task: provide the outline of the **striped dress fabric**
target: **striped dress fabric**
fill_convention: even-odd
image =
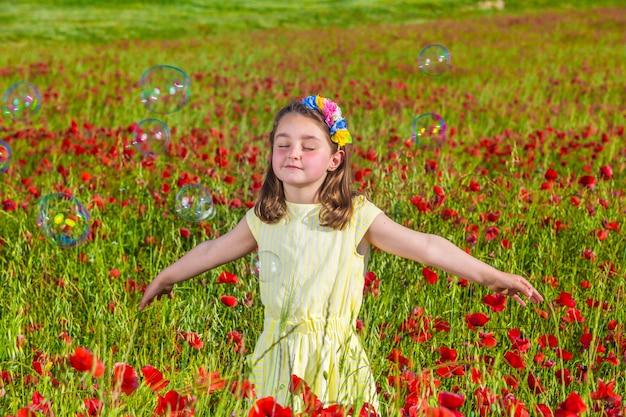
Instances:
[[[356,196],[355,211],[347,227],[341,230],[320,226],[319,217],[320,205],[287,203],[288,215],[276,224],[267,224],[260,221],[252,209],[247,212],[246,221],[258,245],[260,297],[264,306],[264,327],[253,353],[246,358],[250,373],[249,379],[254,384],[258,399],[272,395],[277,402],[296,411],[302,410],[301,396],[292,397],[288,392],[292,374],[302,378],[324,404],[361,404],[366,401],[378,409],[378,398],[369,362],[356,333],[356,319],[362,304],[365,266],[365,257],[356,250],[374,218],[382,211],[362,196]]]

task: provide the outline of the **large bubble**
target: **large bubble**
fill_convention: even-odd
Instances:
[[[140,79],[141,99],[147,109],[155,113],[164,114],[175,112],[184,107],[188,100],[190,95],[190,78],[185,72],[178,68],[167,65],[158,65],[150,68],[144,72]]]
[[[0,141],[0,173],[4,173],[9,167],[12,155],[11,150],[9,146],[6,142],[2,141]]]
[[[37,223],[45,236],[53,243],[62,248],[72,248],[83,242],[88,236],[91,229],[90,214],[87,208],[75,197],[66,193],[53,193],[45,196],[40,200]]]
[[[191,222],[198,222],[213,218],[216,212],[211,193],[207,188],[199,184],[187,184],[180,189],[176,196],[176,210],[178,214],[183,220]]]
[[[33,84],[26,82],[19,82],[12,85],[4,94],[2,98],[2,111],[4,115],[14,120],[24,120],[30,118],[38,112],[41,105],[41,98],[38,90]]]
[[[133,139],[132,143],[141,154],[148,157],[153,157],[166,152],[170,143],[170,131],[167,125],[160,120],[153,118],[149,118],[141,121],[137,124],[133,132]]]
[[[450,54],[444,46],[437,44],[431,44],[422,49],[418,56],[419,68],[425,74],[431,76],[439,76],[446,72],[450,67]]]

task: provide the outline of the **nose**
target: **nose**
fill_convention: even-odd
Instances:
[[[298,147],[292,147],[289,152],[287,158],[288,156],[288,159],[296,160],[300,158],[300,151],[296,148]]]

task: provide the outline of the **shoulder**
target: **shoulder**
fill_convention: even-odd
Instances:
[[[373,203],[365,196],[361,194],[358,194],[353,197],[353,205],[355,214],[366,212],[374,213],[378,214],[383,211]]]
[[[356,195],[353,199],[353,214],[351,219],[351,223],[356,229],[359,240],[367,231],[375,220],[383,211],[370,201],[363,195]]]

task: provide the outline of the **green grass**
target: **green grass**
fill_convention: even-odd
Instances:
[[[504,13],[495,9],[478,9],[476,0],[449,0],[443,1],[421,0],[387,1],[380,0],[358,1],[354,0],[281,2],[271,1],[126,1],[33,1],[5,2],[0,13],[0,41],[20,43],[31,40],[51,42],[105,43],[114,40],[199,38],[212,34],[246,30],[271,29],[305,29],[323,27],[357,27],[361,25],[386,23],[393,24],[418,23],[442,18],[480,16]],[[540,0],[530,1],[506,1],[505,13],[540,12],[546,9],[588,8],[593,6],[616,7],[622,3],[616,0],[591,1],[587,0],[555,1]]]
[[[275,112],[292,98],[317,93],[338,99],[355,140],[354,169],[371,169],[363,189],[390,217],[417,230],[439,234],[498,268],[526,276],[544,293],[546,320],[531,306],[523,309],[508,300],[506,310],[493,314],[481,301],[487,290],[473,285],[463,286],[439,270],[439,282],[430,286],[422,277],[422,266],[374,250],[368,267],[380,280],[380,296],[367,295],[360,316],[364,324],[361,337],[383,395],[382,415],[397,415],[408,394],[408,387],[392,387],[387,378],[399,372],[386,358],[395,348],[414,361],[411,372],[437,371],[441,345],[456,349],[467,376],[442,378],[436,392],[458,389],[467,396],[463,414],[476,413],[475,390],[484,385],[503,401],[493,405],[492,415],[505,415],[504,388],[513,392],[533,416],[535,404],[546,403],[554,410],[573,392],[579,393],[588,407],[606,403],[590,399],[600,377],[621,393],[626,385],[623,363],[610,365],[596,343],[583,350],[580,338],[586,327],[608,352],[623,356],[625,251],[623,216],[626,205],[623,80],[626,68],[622,55],[624,8],[586,8],[584,3],[559,3],[560,10],[536,11],[543,3],[511,3],[504,12],[474,12],[464,18],[463,3],[432,3],[444,11],[417,24],[422,12],[388,23],[403,10],[394,3],[368,3],[372,18],[351,19],[369,25],[338,28],[323,34],[315,26],[332,6],[322,2],[308,24],[291,27],[299,11],[281,9],[278,3],[262,3],[271,29],[261,30],[241,17],[256,14],[255,3],[242,5],[230,16],[222,10],[217,28],[198,31],[195,25],[205,17],[188,3],[176,7],[190,20],[176,20],[159,35],[146,32],[149,21],[135,32],[128,30],[133,4],[120,13],[121,3],[101,3],[104,23],[121,17],[109,30],[62,21],[57,25],[36,25],[30,2],[2,7],[1,87],[26,79],[36,85],[44,96],[40,114],[25,123],[0,118],[0,139],[9,142],[14,155],[10,170],[0,176],[0,338],[0,371],[10,372],[14,381],[0,384],[0,415],[10,415],[31,402],[35,390],[52,401],[55,416],[85,414],[84,398],[100,398],[106,403],[104,415],[152,415],[158,397],[144,386],[117,404],[110,397],[113,364],[124,361],[139,370],[150,363],[172,381],[167,389],[185,390],[201,365],[232,381],[245,376],[243,356],[235,352],[226,334],[235,329],[245,336],[245,347],[251,351],[261,330],[263,313],[254,276],[249,271],[249,256],[177,286],[174,300],[163,300],[141,313],[136,312],[142,285],[200,241],[226,233],[245,215],[246,206],[219,204],[215,219],[203,225],[185,223],[173,210],[178,181],[188,175],[210,187],[217,198],[253,202],[252,180],[265,172],[266,140]],[[172,129],[172,150],[149,165],[137,155],[122,157],[131,139],[128,126],[153,115],[139,103],[138,79],[147,67],[164,63],[179,66],[192,77],[192,99],[182,111],[161,117]],[[67,188],[88,206],[101,196],[105,207],[91,206],[95,229],[93,239],[74,249],[60,250],[43,237],[35,222],[38,197]],[[440,112],[448,123],[449,140],[441,154],[405,145],[415,115],[428,111]],[[250,404],[223,390],[209,396],[195,389],[197,415],[246,415]],[[422,47],[433,41],[447,46],[452,54],[452,70],[440,78],[428,78],[418,71],[416,57]],[[67,357],[79,346],[88,347],[105,362],[106,376],[96,380],[69,367]],[[513,369],[503,358],[511,346],[506,333],[516,327],[531,341],[524,369]],[[478,333],[467,329],[465,314],[482,311],[492,318],[483,331],[492,332],[499,343],[495,348],[478,348]],[[77,20],[97,21],[82,2],[39,4],[40,17],[75,14]],[[433,338],[418,344],[398,328],[420,306]],[[571,293],[585,322],[564,322],[565,308],[553,303],[561,291]],[[556,336],[561,347],[575,354],[571,361],[561,361],[553,349],[539,349],[538,338],[548,333]],[[444,205],[421,212],[411,201],[416,195],[430,202],[435,184],[445,189]],[[39,350],[50,357],[50,376],[37,375],[32,364]],[[200,333],[204,346],[199,352],[179,337],[184,330]],[[236,287],[214,284],[221,271],[236,273],[241,281]],[[539,377],[547,392],[534,394],[526,382],[529,372]],[[595,236],[606,221],[621,223],[602,241]],[[235,295],[241,304],[231,310],[219,302],[221,294]],[[593,190],[581,188],[577,180],[591,174],[599,181]],[[563,368],[572,372],[572,384],[562,385],[554,371]],[[559,172],[552,189],[544,190],[548,167]],[[15,13],[21,13],[29,33],[18,36]],[[615,178],[602,181],[599,171],[602,165],[611,165]],[[485,237],[486,226],[497,226],[501,236],[489,242]],[[555,362],[552,368],[533,363],[535,353]],[[587,298],[609,303],[611,310],[587,306]],[[433,330],[436,319],[449,322],[450,332]],[[519,388],[506,387],[507,374],[520,379]],[[442,209],[456,210],[458,217],[446,221]],[[501,212],[497,222],[485,222],[486,213]],[[480,384],[470,380],[472,367],[483,376]],[[217,151],[226,151],[226,166],[217,163]],[[241,303],[250,292],[255,298],[251,308]],[[428,159],[439,164],[434,172],[424,169]],[[586,247],[594,252],[594,261],[581,256]],[[608,274],[600,265],[611,263],[617,274]],[[423,394],[431,406],[437,405],[437,396]],[[480,193],[468,190],[472,180],[481,186]],[[183,239],[178,229],[189,228],[192,236]],[[238,30],[227,34],[225,28],[243,22]],[[18,206],[15,211],[3,207],[9,200]],[[590,370],[586,379],[578,374],[583,366]],[[60,337],[65,331],[72,339],[69,345]],[[571,203],[570,197],[581,198],[579,207]],[[86,183],[81,177],[83,171],[93,177]],[[557,221],[567,226],[556,232]],[[493,357],[492,367],[482,359]],[[117,279],[109,271],[120,269]]]

